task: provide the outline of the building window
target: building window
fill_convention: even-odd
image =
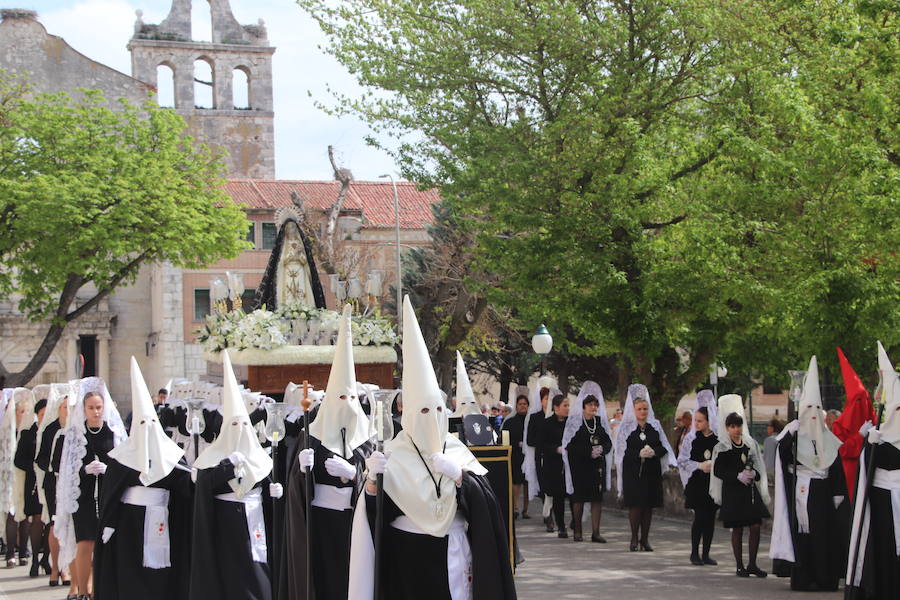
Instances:
[[[254,221],[249,221],[249,226],[245,240],[253,244],[253,248],[256,248],[256,225]]]
[[[239,67],[233,70],[232,86],[233,96],[233,107],[237,110],[248,110],[251,108],[250,99],[250,81],[249,70],[245,67]]]
[[[194,321],[204,321],[206,317],[211,313],[211,306],[209,289],[194,289]]]
[[[194,61],[194,107],[198,109],[211,109],[216,108],[215,103],[215,82],[213,65],[209,58],[200,58]]]
[[[174,70],[169,64],[161,64],[157,66],[157,100],[160,107],[175,107],[175,99]]]
[[[261,223],[262,239],[262,249],[267,250],[274,249],[277,236],[277,229],[275,223]]]

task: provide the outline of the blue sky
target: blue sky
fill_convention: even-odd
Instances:
[[[383,173],[396,171],[393,161],[384,152],[368,147],[363,138],[370,132],[366,125],[353,118],[328,116],[313,105],[317,101],[331,103],[326,85],[351,95],[359,89],[343,67],[316,47],[326,42],[315,23],[291,0],[230,0],[233,13],[241,24],[255,24],[260,17],[266,22],[270,44],[275,45],[274,66],[276,177],[284,179],[304,179],[331,180],[332,173],[327,156],[327,145],[334,145],[340,166],[351,169],[357,180],[373,180]],[[165,17],[171,4],[170,0],[1,0],[4,7],[29,8],[38,11],[39,18],[51,34],[62,36],[73,48],[94,59],[130,75],[130,58],[126,45],[133,31],[136,9],[142,10],[144,23],[158,23]],[[208,3],[203,0],[194,0],[195,27],[208,32]]]

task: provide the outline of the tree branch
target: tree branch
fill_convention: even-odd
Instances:
[[[668,182],[674,182],[688,175],[697,171],[710,162],[716,157],[721,149],[724,145],[724,140],[720,140],[712,151],[697,160],[693,163],[677,171],[668,177]],[[643,200],[654,194],[657,188],[652,188],[635,194],[634,198],[637,200]]]
[[[683,221],[687,218],[687,215],[683,214],[665,222],[641,222],[642,229],[648,229],[652,230],[661,229],[665,227],[679,223]]]

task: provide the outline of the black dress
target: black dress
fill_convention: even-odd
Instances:
[[[709,494],[710,474],[704,472],[698,468],[691,475],[685,487],[685,505],[687,509],[704,510],[715,510],[717,506]],[[691,445],[690,459],[695,462],[700,463],[711,460],[713,451],[719,440],[714,433],[706,436],[698,432]]]
[[[100,430],[95,433],[85,424],[85,437],[87,442],[86,453],[83,459],[79,474],[80,479],[79,486],[78,508],[72,516],[75,531],[76,541],[94,541],[98,536],[98,523],[99,503],[104,475],[94,476],[85,472],[84,467],[95,460],[108,463],[108,452],[114,448],[114,434],[105,421]]]
[[[721,517],[726,528],[737,528],[761,523],[762,519],[770,516],[767,508],[761,497],[755,484],[746,485],[737,480],[738,475],[750,460],[750,450],[746,445],[736,446],[732,442],[730,450],[719,453],[714,465],[714,473],[722,482],[722,494]],[[760,477],[759,472],[754,469],[756,482]]]
[[[839,579],[845,575],[849,545],[849,529],[850,513],[846,483],[841,459],[839,454],[827,470],[827,479],[810,479],[807,503],[809,533],[799,533],[796,522],[790,523],[796,560],[790,568],[791,589],[804,590],[812,589],[825,590],[836,590]],[[778,443],[778,453],[781,463],[784,486],[788,493],[788,506],[793,501],[794,480],[793,473],[793,458],[794,434],[786,433]],[[834,497],[842,497],[844,501],[835,508]]]
[[[552,415],[543,420],[539,437],[543,460],[541,487],[542,491],[551,496],[566,496],[566,491],[563,457],[557,450],[561,446],[566,420],[557,418],[556,415]]]
[[[42,509],[38,493],[36,475],[34,468],[34,461],[37,450],[37,425],[35,422],[31,427],[20,432],[14,456],[14,466],[25,473],[24,494],[24,516],[30,516],[41,515]]]
[[[61,459],[63,440],[58,418],[46,426],[42,434],[35,460],[36,465],[44,472],[43,489],[47,505],[47,513],[52,524],[56,511],[56,481]]]
[[[606,456],[612,448],[612,441],[597,417],[593,417],[591,425],[592,433],[588,428],[588,423],[583,421],[581,426],[567,446],[567,451],[573,487],[572,502],[601,502],[606,482]],[[591,458],[592,451],[595,446],[602,446],[603,452],[599,457]]]
[[[663,506],[663,498],[661,460],[667,452],[656,429],[647,423],[644,427],[637,426],[634,431],[630,433],[626,441],[626,447],[622,462],[623,502],[626,507],[654,508]],[[652,458],[642,459],[639,452],[646,445],[654,450],[655,454]],[[645,439],[640,439],[643,432]]]
[[[545,417],[543,411],[536,411],[530,415],[527,425],[527,444],[534,448],[534,453],[535,471],[538,481],[539,491],[543,493],[543,457],[542,448],[540,442]],[[538,490],[530,490],[529,493],[533,494],[538,492]]]
[[[507,419],[502,426],[501,431],[508,431],[511,448],[511,459],[512,483],[517,485],[525,482],[522,466],[524,461],[523,442],[525,415],[521,415],[517,414]]]

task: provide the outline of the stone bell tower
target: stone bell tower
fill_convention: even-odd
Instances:
[[[275,48],[269,45],[265,26],[261,19],[257,25],[240,25],[233,15],[228,0],[192,0],[210,5],[212,29],[211,41],[193,41],[191,24],[191,0],[173,0],[169,15],[159,24],[144,24],[139,10],[133,37],[127,46],[131,53],[133,77],[161,88],[160,78],[171,77],[170,86],[174,91],[174,107],[188,122],[191,135],[210,146],[227,152],[227,176],[237,178],[275,178],[272,76],[272,58]],[[203,104],[195,90],[203,90],[211,87],[211,100]],[[235,94],[238,87],[242,90],[240,98]]]

